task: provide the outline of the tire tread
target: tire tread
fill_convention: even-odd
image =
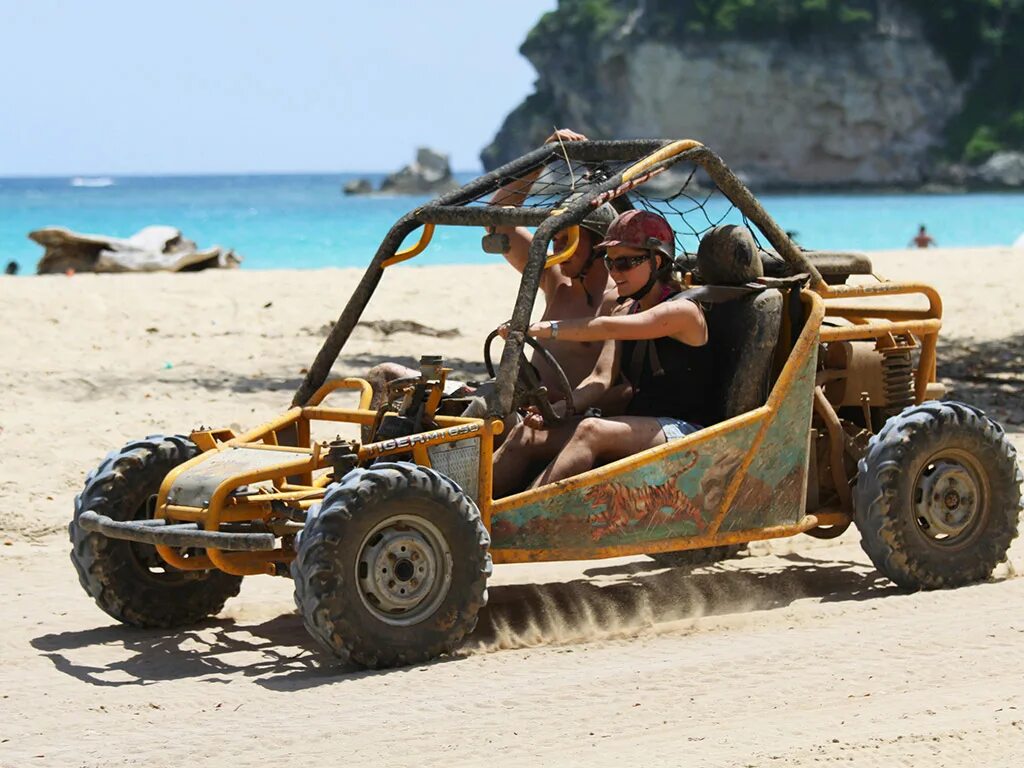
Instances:
[[[83,588],[107,614],[128,625],[149,628],[166,628],[189,625],[220,611],[227,599],[238,594],[242,578],[217,571],[208,571],[172,589],[167,585],[147,584],[133,579],[124,559],[129,542],[109,538],[100,533],[86,531],[77,525],[77,519],[85,510],[92,510],[120,521],[131,519],[136,509],[125,508],[125,497],[145,484],[155,493],[167,471],[198,454],[198,448],[184,435],[149,435],[146,439],[133,441],[107,454],[100,464],[88,474],[82,492],[75,497],[74,517],[69,526],[69,535],[72,546],[71,559]]]
[[[493,569],[489,549],[490,539],[476,506],[455,483],[432,469],[406,462],[376,463],[371,469],[354,469],[343,480],[328,487],[322,504],[311,509],[306,525],[297,543],[298,553],[291,567],[297,608],[309,633],[332,654],[371,668],[399,666],[424,662],[453,651],[476,626],[479,610],[487,603],[486,583]],[[463,585],[467,601],[462,605],[444,638],[432,644],[394,648],[379,648],[348,613],[335,607],[345,602],[346,577],[336,565],[336,550],[360,512],[377,501],[403,493],[425,495],[444,504],[456,512],[460,526],[475,533],[475,551],[463,554],[477,559],[479,566],[472,584]]]
[[[1005,557],[1012,540],[1018,535],[1022,476],[1013,445],[1006,439],[1003,429],[977,408],[957,401],[929,401],[909,408],[887,421],[880,432],[870,440],[867,452],[858,464],[858,477],[854,492],[855,521],[862,536],[862,547],[878,570],[904,589],[912,590],[951,587],[984,580]],[[965,432],[975,435],[986,448],[985,466],[990,473],[992,487],[990,533],[981,537],[975,547],[973,565],[953,572],[916,555],[907,542],[899,521],[899,511],[895,506],[906,483],[914,480],[907,477],[905,468],[926,439],[936,436],[941,440]]]

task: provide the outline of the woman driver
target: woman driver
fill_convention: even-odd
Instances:
[[[526,332],[535,338],[577,341],[619,340],[609,385],[622,371],[632,386],[632,395],[622,416],[585,418],[542,430],[524,424],[515,428],[495,455],[495,498],[519,491],[541,461],[551,461],[533,483],[534,487],[577,475],[601,463],[615,460],[695,432],[709,410],[712,381],[712,358],[708,347],[704,310],[693,300],[672,300],[682,289],[672,278],[674,243],[673,231],[665,218],[651,212],[632,210],[618,216],[610,225],[605,239],[595,247],[607,248],[605,261],[618,292],[620,305],[610,314],[596,317],[534,323]]]

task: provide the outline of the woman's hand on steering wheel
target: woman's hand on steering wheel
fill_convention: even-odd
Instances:
[[[546,321],[542,320],[527,327],[526,334],[528,338],[537,339],[549,339],[553,338],[553,328],[558,324],[557,321]],[[506,339],[510,328],[510,322],[508,321],[498,326],[496,331],[502,339]]]

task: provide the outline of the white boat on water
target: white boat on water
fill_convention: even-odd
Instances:
[[[108,187],[114,185],[114,179],[107,177],[73,177],[70,182],[71,186],[76,187],[82,187],[95,188]]]
[[[1024,249],[1024,233],[1022,233],[1015,241],[1012,246],[1017,249]]]

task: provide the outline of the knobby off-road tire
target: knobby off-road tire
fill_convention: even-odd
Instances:
[[[739,544],[737,545],[724,545],[692,550],[684,550],[672,552],[654,553],[647,555],[656,563],[664,568],[677,567],[685,567],[694,568],[721,562],[736,557],[747,545]]]
[[[381,668],[424,662],[454,650],[476,625],[478,613],[487,601],[487,580],[491,573],[490,540],[475,503],[448,478],[430,469],[406,462],[391,462],[349,472],[341,482],[329,486],[322,505],[313,508],[297,543],[298,554],[291,567],[297,606],[310,633],[332,654],[366,667]]]
[[[109,538],[99,533],[84,531],[76,522],[83,511],[92,510],[118,521],[150,518],[161,482],[171,470],[196,455],[199,449],[186,437],[153,435],[112,452],[88,475],[83,492],[75,498],[75,516],[68,528],[72,545],[71,558],[83,587],[103,611],[125,624],[150,628],[166,628],[190,625],[219,612],[228,598],[238,594],[242,578],[217,571],[179,571],[166,564],[151,545]]]
[[[861,459],[854,494],[855,522],[862,535],[862,546],[879,571],[906,590],[954,587],[987,579],[1002,560],[1018,531],[1022,477],[1014,449],[999,426],[974,407],[959,402],[933,401],[909,408],[887,421],[882,430],[871,439],[866,455]]]

